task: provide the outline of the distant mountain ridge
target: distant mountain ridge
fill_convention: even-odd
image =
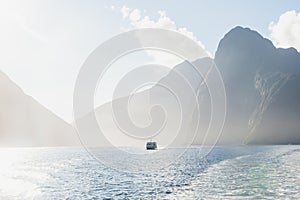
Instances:
[[[177,66],[154,87],[136,94],[132,106],[132,114],[137,121],[143,125],[147,125],[151,122],[158,126],[163,118],[164,113],[157,108],[152,109],[150,119],[146,107],[153,104],[162,104],[170,111],[169,118],[177,122],[172,124],[166,124],[166,133],[152,137],[161,145],[166,145],[170,142],[174,147],[189,143],[196,144],[213,144],[217,141],[219,145],[264,144],[300,144],[300,54],[293,48],[285,49],[275,48],[271,41],[262,37],[259,33],[248,28],[236,27],[227,33],[220,41],[214,60],[206,58],[193,61],[193,65],[205,72],[209,72],[209,67],[215,63],[222,74],[227,96],[227,114],[223,131],[220,138],[215,135],[205,135],[210,118],[210,114],[212,107],[208,89],[206,85],[199,85],[203,79],[188,63],[184,62]],[[26,94],[4,74],[0,71],[0,146],[67,146],[80,145],[74,127],[62,120]],[[98,122],[104,124],[104,129],[110,135],[103,135],[89,129],[88,122],[85,137],[81,138],[82,142],[91,146],[108,146],[111,140],[117,141],[118,145],[135,145],[137,141],[142,145],[146,144],[144,140],[131,141],[114,123],[112,105],[121,109],[126,107],[127,97],[122,97],[99,107],[94,111]],[[183,115],[186,123],[180,130],[179,138],[174,133],[180,123],[174,117],[179,111],[175,100],[158,85],[164,84],[179,95],[187,112]],[[194,113],[193,106],[190,101],[192,95],[185,92],[192,88],[196,93],[199,89],[199,99],[201,111],[201,120],[200,127],[196,135],[191,134],[190,128],[194,125],[193,119],[199,117]],[[155,130],[150,127],[144,132],[140,132],[141,136],[145,136]],[[80,119],[84,123],[89,121],[92,115],[90,114]],[[130,127],[130,123],[123,123],[125,127]],[[183,77],[187,82],[181,82]],[[178,71],[182,76],[178,76]]]
[[[150,102],[163,105],[170,111],[168,117],[172,119],[176,114],[176,105],[159,85],[163,84],[173,91],[183,100],[185,108],[188,112],[183,116],[190,120],[180,130],[179,136],[172,142],[172,138],[176,130],[174,126],[164,133],[167,137],[153,137],[161,144],[165,144],[171,141],[171,146],[184,145],[188,143],[197,144],[208,144],[231,145],[254,144],[300,144],[300,138],[300,85],[300,54],[293,48],[285,49],[275,48],[271,41],[262,37],[259,33],[248,28],[236,27],[227,33],[220,42],[214,60],[207,58],[194,61],[193,65],[205,72],[209,71],[209,66],[215,63],[222,74],[227,96],[227,115],[222,133],[219,137],[214,134],[205,135],[209,127],[210,113],[214,105],[210,104],[210,95],[206,84],[202,85],[199,97],[201,121],[197,134],[193,135],[189,127],[193,126],[195,115],[189,105],[190,94],[184,92],[189,90],[189,84],[195,92],[199,89],[199,84],[203,79],[190,64],[183,62],[177,66],[155,86],[148,90],[139,93],[135,95],[138,100],[134,105],[132,113],[136,114],[135,118],[143,124],[147,124],[147,120],[142,121],[149,110],[145,109]],[[94,146],[96,141],[105,141],[105,143],[118,138],[119,145],[130,143],[130,139],[115,126],[114,121],[111,117],[113,115],[112,104],[116,105],[121,109],[122,105],[126,107],[127,96],[98,107],[95,112],[97,120],[100,124],[104,122],[108,135],[92,140]],[[162,119],[163,112],[151,115],[152,119]],[[179,74],[188,82],[181,82]],[[146,142],[137,140],[132,143],[139,142]]]
[[[74,146],[79,144],[75,130],[72,126],[64,121],[41,105],[31,97],[23,93],[21,89],[7,77],[4,73],[0,72],[0,147],[7,146],[29,147],[36,146]]]

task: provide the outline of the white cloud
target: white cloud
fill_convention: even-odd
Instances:
[[[120,10],[120,11],[122,15],[123,19],[125,19],[129,16],[130,10],[131,9],[125,6],[123,6]]]
[[[134,22],[135,21],[136,21],[140,20],[141,16],[141,14],[140,10],[136,9],[135,9],[130,13],[129,18],[130,20]]]
[[[167,16],[166,11],[158,11],[158,15],[159,15],[158,19],[153,19],[146,15],[142,14],[146,12],[143,12],[138,9],[132,9],[128,8],[124,5],[120,10],[120,11],[122,15],[123,19],[127,19],[129,21],[130,25],[129,29],[148,28],[158,28],[172,30],[176,31],[186,36],[195,41],[204,49],[206,54],[211,57],[211,53],[205,50],[205,47],[202,42],[198,40],[194,33],[188,30],[187,28],[183,27],[177,27],[176,23],[172,19]],[[166,58],[165,54],[164,56],[160,56],[156,54],[151,53],[151,56],[158,62],[165,62],[167,59],[169,63],[178,64],[178,59],[174,59],[172,63],[172,59],[168,58]]]
[[[168,17],[167,16],[165,11],[160,11],[158,12],[159,16],[159,19],[158,17],[157,21],[153,20],[151,20],[149,16],[145,16],[141,19],[137,21],[131,21],[131,25],[135,28],[161,28],[165,29],[176,30],[177,28],[175,22]]]
[[[140,10],[139,13],[139,20],[132,20],[130,17],[130,21],[133,28],[159,28],[171,30],[175,30],[185,35],[191,39],[200,43],[204,49],[204,45],[199,41],[197,39],[192,32],[188,31],[187,28],[177,28],[177,26],[175,22],[167,16],[165,11],[158,11],[159,17],[156,21],[149,18],[151,17],[147,16],[143,16],[145,17],[141,18]],[[134,12],[138,10],[136,8],[130,15]]]
[[[300,13],[298,13],[294,10],[290,11],[288,11],[281,15],[278,21],[279,22],[271,22],[269,26],[270,33],[270,37],[273,42],[275,46],[284,48],[293,47],[300,51]]]

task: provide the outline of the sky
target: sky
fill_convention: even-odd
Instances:
[[[80,68],[91,52],[103,42],[118,34],[131,29],[149,27],[164,28],[174,30],[186,35],[199,43],[213,57],[220,39],[232,28],[238,25],[256,30],[265,37],[269,38],[277,47],[293,47],[300,51],[300,0],[263,0],[246,0],[242,1],[236,0],[219,0],[179,1],[175,3],[171,0],[159,1],[129,1],[66,0],[62,1],[56,0],[30,0],[26,1],[18,0],[5,1],[0,0],[0,70],[6,74],[29,95],[53,112],[68,122],[73,122],[72,106],[74,85]],[[97,101],[99,105],[109,100],[109,93],[114,86],[109,81],[122,75],[116,71],[105,79],[109,85],[105,90],[108,95],[102,94],[102,99]],[[149,54],[158,62],[163,62],[160,56]],[[169,65],[176,63],[172,61]]]

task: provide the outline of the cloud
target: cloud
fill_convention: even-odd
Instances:
[[[275,46],[285,48],[293,47],[300,51],[300,13],[298,13],[294,10],[290,11],[288,11],[281,15],[278,21],[279,22],[271,22],[269,26],[270,33],[270,37],[273,42]]]
[[[141,16],[141,14],[140,10],[136,9],[135,9],[130,13],[129,18],[132,22],[134,22],[140,20]]]
[[[129,29],[148,28],[158,28],[171,30],[176,31],[188,37],[196,42],[204,49],[205,49],[205,47],[202,42],[198,40],[194,33],[188,30],[187,28],[183,27],[177,27],[176,22],[169,17],[168,18],[166,11],[158,11],[159,16],[156,20],[148,16],[143,14],[139,9],[131,9],[125,6],[123,6],[120,10],[121,13],[123,18],[129,21],[130,25]],[[157,61],[164,59],[161,57],[159,58],[156,53],[156,55],[151,55],[156,58],[154,59]],[[209,52],[205,50],[205,52],[208,56],[212,57],[210,52]]]
[[[158,11],[159,17],[157,20],[157,21],[150,19],[150,17],[149,16],[145,16],[141,19],[137,21],[131,21],[131,25],[135,28],[161,28],[165,29],[176,30],[177,28],[175,22],[172,20],[167,16],[165,11]]]
[[[125,6],[123,6],[120,10],[120,11],[122,15],[123,19],[125,19],[129,16],[130,8],[129,8]]]

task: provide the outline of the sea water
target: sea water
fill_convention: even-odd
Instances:
[[[250,146],[228,147],[218,146],[211,149],[207,155],[203,156],[200,152],[202,148],[197,146],[186,148],[183,154],[178,154],[178,149],[165,149],[154,152],[142,154],[140,161],[135,159],[133,163],[130,159],[130,154],[120,154],[120,150],[100,148],[95,148],[92,154],[83,148],[0,148],[0,199],[137,199],[300,199],[300,146],[286,145],[288,146]],[[154,155],[159,152],[159,159],[153,160],[152,153]],[[113,166],[106,162],[110,159],[114,159]],[[150,165],[146,158],[150,158],[155,165]],[[146,166],[157,166],[149,170]],[[171,158],[175,162],[170,162]]]

